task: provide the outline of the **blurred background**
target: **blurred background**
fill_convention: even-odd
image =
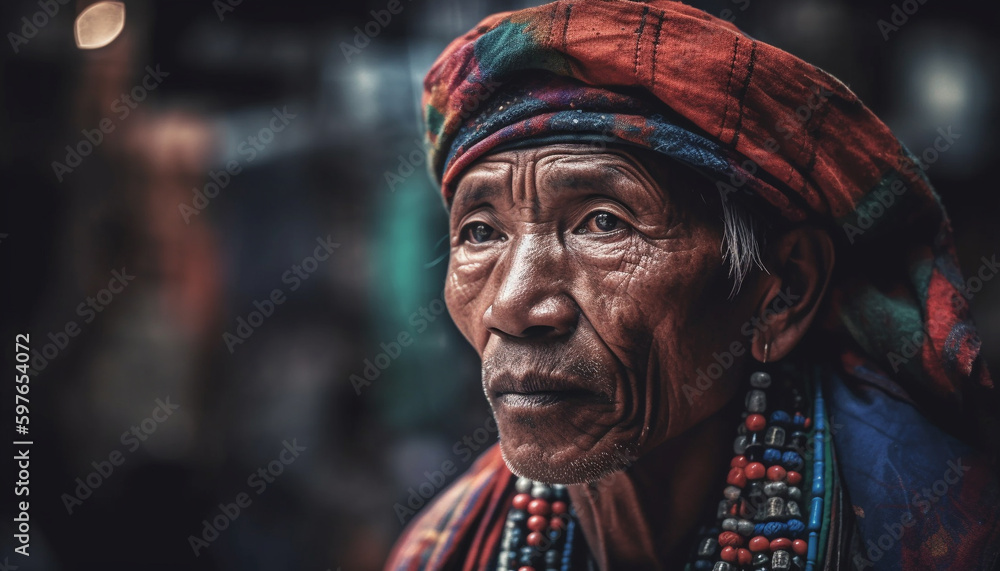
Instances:
[[[446,44],[490,13],[535,4],[486,0],[401,0],[394,15],[387,0],[348,3],[250,0],[126,0],[123,24],[119,8],[90,0],[4,0],[0,29],[8,40],[0,49],[0,166],[2,173],[3,363],[12,363],[14,334],[31,334],[31,558],[15,554],[13,494],[0,501],[0,562],[24,569],[269,569],[358,571],[380,569],[392,544],[414,513],[497,437],[481,392],[477,357],[451,322],[440,298],[446,266],[446,213],[426,173],[419,116],[421,78]],[[689,2],[827,70],[847,83],[917,155],[932,145],[940,128],[961,135],[927,170],[952,218],[962,265],[967,277],[1000,251],[1000,194],[997,189],[998,10],[992,3],[967,0],[700,0]],[[986,282],[972,301],[988,361],[1000,365],[1000,279]],[[13,383],[4,380],[3,423],[13,417]],[[5,495],[13,489],[13,462],[0,470]]]

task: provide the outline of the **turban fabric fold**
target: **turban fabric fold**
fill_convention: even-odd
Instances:
[[[844,84],[824,71],[774,47],[752,39],[727,22],[675,1],[562,1],[490,17],[448,46],[426,76],[423,102],[431,171],[440,183],[445,204],[449,206],[460,174],[476,159],[512,141],[562,134],[610,138],[654,149],[715,179],[722,197],[751,195],[777,216],[792,223],[812,222],[828,229],[837,246],[837,266],[830,292],[830,311],[820,322],[837,339],[836,351],[845,365],[878,371],[898,384],[901,398],[912,398],[929,418],[962,434],[996,435],[999,404],[970,315],[965,284],[957,263],[949,220],[920,163],[891,132]]]

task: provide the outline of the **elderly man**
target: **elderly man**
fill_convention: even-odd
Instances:
[[[817,68],[743,34],[726,22],[676,2],[558,2],[489,18],[447,47],[426,78],[424,104],[432,161],[450,216],[451,247],[445,297],[451,317],[482,358],[482,384],[499,426],[500,441],[411,524],[391,554],[387,569],[544,570],[595,569],[993,569],[1000,555],[1000,487],[997,476],[997,398],[968,311],[947,219],[918,161],[844,85]]]

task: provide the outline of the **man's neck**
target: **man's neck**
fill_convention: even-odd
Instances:
[[[686,541],[720,500],[738,418],[732,406],[726,406],[711,417],[646,454],[626,470],[609,475],[595,483],[569,486],[569,491],[589,547],[602,571],[614,569],[682,569],[693,547]]]

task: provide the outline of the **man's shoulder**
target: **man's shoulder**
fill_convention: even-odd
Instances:
[[[455,547],[474,534],[490,510],[491,505],[508,485],[511,475],[502,458],[498,444],[489,448],[457,479],[447,487],[411,520],[395,545],[385,566],[385,570],[433,569],[448,558]]]

